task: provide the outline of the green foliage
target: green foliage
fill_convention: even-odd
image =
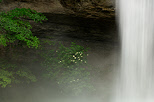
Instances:
[[[23,8],[20,9],[18,8],[15,9],[7,12],[8,13],[2,12],[0,14],[0,44],[6,46],[7,46],[7,43],[12,43],[17,40],[19,40],[25,42],[26,42],[27,46],[29,47],[33,47],[37,48],[39,44],[39,41],[37,37],[32,35],[32,33],[30,29],[32,29],[32,28],[29,22],[27,21],[21,20],[21,18],[26,19],[24,18],[29,18],[35,21],[36,22],[38,22],[43,23],[40,21],[44,20],[48,20],[47,19],[43,14],[39,13],[38,13],[34,10]]]
[[[5,61],[1,59],[0,62],[0,86],[4,88],[8,85],[14,83],[22,83],[26,82],[27,83],[32,82],[36,82],[36,77],[26,68],[19,66],[18,66],[15,64],[10,64],[10,63]]]
[[[9,84],[11,84],[13,73],[2,69],[0,69],[0,83],[1,87],[5,87]]]
[[[66,94],[72,93],[72,95],[78,95],[86,91],[89,92],[95,90],[90,82],[90,72],[87,71],[85,67],[88,67],[87,62],[87,55],[88,57],[87,50],[88,50],[86,47],[86,50],[83,46],[77,45],[73,42],[72,43],[70,47],[66,47],[60,43],[60,45],[56,51],[55,50],[51,50],[43,55],[44,59],[45,59],[43,63],[42,64],[43,67],[46,67],[46,72],[44,75],[44,77],[50,78],[52,80],[56,81],[56,82],[61,90],[62,93]]]
[[[28,83],[32,82],[36,82],[37,80],[35,76],[35,75],[32,74],[31,71],[26,68],[22,68],[18,69],[15,73],[18,77],[17,76],[15,82],[18,83],[16,82],[20,83],[24,83],[24,82]]]
[[[86,52],[88,49],[88,48],[86,49],[82,46],[76,45],[76,44],[72,42],[71,47],[66,47],[60,43],[60,45],[56,51],[52,49],[53,50],[49,50],[49,51],[44,53],[43,55],[42,53],[42,57],[46,58],[45,59],[43,63],[42,64],[42,65],[47,67],[49,72],[50,72],[50,75],[54,75],[53,77],[55,77],[55,73],[56,74],[61,73],[62,69],[65,70],[71,70],[75,68],[76,67],[83,66],[87,65],[87,61],[86,56],[89,54],[86,54]],[[51,71],[51,69],[53,70],[55,71]]]
[[[57,51],[56,50],[57,55],[57,59],[60,61],[58,63],[62,65],[63,67],[67,67],[68,68],[73,66],[82,65],[87,63],[86,61],[86,57],[87,55],[83,52],[85,52],[89,49],[84,49],[84,47],[82,46],[76,45],[76,44],[72,42],[71,48],[70,46],[69,48],[62,46],[64,45],[60,44],[61,45]]]
[[[57,82],[60,88],[62,93],[65,94],[72,94],[73,96],[82,95],[86,93],[86,94],[90,94],[89,93],[94,91],[95,90],[93,86],[90,82],[90,72],[86,71],[85,68],[75,68],[75,69],[63,72],[59,78],[58,77]]]

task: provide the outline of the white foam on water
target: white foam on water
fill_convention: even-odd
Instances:
[[[120,78],[119,79],[117,86],[115,88],[114,98],[113,98],[112,102],[154,102],[154,0],[119,0],[117,4],[118,9],[117,9],[119,24],[121,39],[121,44],[122,48],[121,53],[121,61],[120,74],[116,76]]]

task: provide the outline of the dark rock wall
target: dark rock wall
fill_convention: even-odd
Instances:
[[[115,8],[115,0],[60,0],[60,2],[65,8],[73,10],[77,15],[89,17],[96,17],[94,18],[103,17],[113,17],[115,13],[114,14]]]
[[[13,9],[18,8],[28,8],[36,10],[37,12],[46,13],[57,13],[64,14],[71,13],[75,14],[79,16],[90,17],[98,18],[99,17],[112,17],[114,16],[115,0],[2,0],[2,3],[0,3],[0,11],[6,11],[6,12]]]
[[[67,10],[58,2],[60,1],[54,0],[3,0],[1,4],[0,2],[0,11],[4,11],[6,12],[12,10],[16,8],[28,8],[36,10],[37,12],[46,13],[58,13],[62,14],[67,12]]]

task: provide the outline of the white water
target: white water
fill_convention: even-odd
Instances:
[[[114,102],[154,102],[154,0],[119,0],[117,5],[118,9],[118,15],[120,28],[121,38],[122,48],[121,63],[121,67],[119,77],[120,79],[116,88],[115,99],[111,101]]]

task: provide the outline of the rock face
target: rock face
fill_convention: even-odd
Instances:
[[[115,6],[115,0],[60,0],[60,3],[66,8],[73,10],[75,12],[76,12],[77,15],[89,17],[96,17],[94,18],[101,17],[112,17],[114,16]]]
[[[18,8],[28,8],[36,10],[37,12],[44,13],[62,13],[60,14],[65,13],[68,11],[58,2],[60,1],[54,0],[3,0],[0,7],[0,11],[4,11],[6,12],[13,9]]]
[[[4,12],[17,8],[28,8],[36,10],[37,12],[46,13],[57,13],[64,14],[71,13],[75,14],[79,16],[89,17],[91,18],[108,17],[114,17],[115,0],[3,0],[0,7],[0,11],[6,11]]]

